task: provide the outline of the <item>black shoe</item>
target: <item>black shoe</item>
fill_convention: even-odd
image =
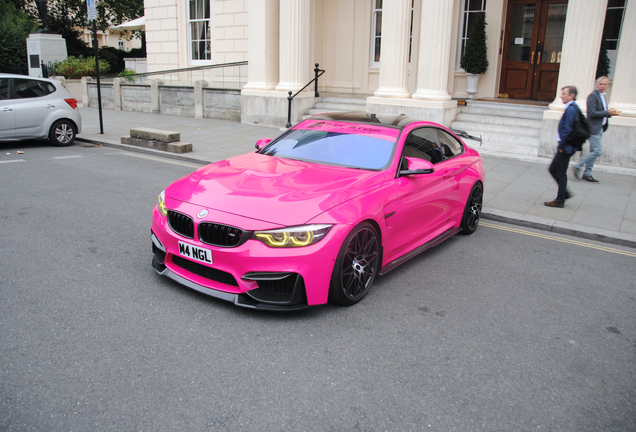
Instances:
[[[584,181],[595,183],[599,183],[599,180],[598,180],[594,178],[590,175],[591,176],[583,176],[581,179]]]
[[[566,191],[565,196],[565,200],[569,199],[574,196],[573,194],[568,191]]]

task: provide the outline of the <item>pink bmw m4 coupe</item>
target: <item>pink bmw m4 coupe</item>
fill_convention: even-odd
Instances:
[[[342,305],[354,305],[368,293],[376,277],[384,274],[421,252],[458,233],[471,235],[479,224],[484,186],[484,167],[479,153],[466,145],[458,135],[441,125],[407,117],[361,113],[332,113],[310,117],[276,138],[259,140],[255,152],[210,164],[173,183],[160,193],[153,214],[151,234],[153,256],[152,265],[156,272],[198,291],[243,307],[273,310],[296,310],[330,301]]]

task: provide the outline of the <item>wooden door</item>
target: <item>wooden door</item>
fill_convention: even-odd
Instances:
[[[567,0],[509,0],[503,49],[503,56],[500,89],[500,94],[506,97],[523,99],[546,100],[553,100],[556,94],[567,5]]]

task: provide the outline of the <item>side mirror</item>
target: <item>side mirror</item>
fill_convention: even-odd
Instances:
[[[399,171],[400,176],[404,176],[422,174],[429,174],[434,172],[434,165],[430,162],[426,160],[422,159],[409,157],[405,157],[407,164],[407,169]]]
[[[273,140],[270,138],[263,138],[265,139],[261,139],[256,142],[255,147],[258,151],[259,150],[263,148]]]

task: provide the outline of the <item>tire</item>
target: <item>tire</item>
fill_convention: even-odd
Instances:
[[[53,145],[58,146],[68,146],[72,145],[75,140],[76,136],[76,132],[75,127],[73,123],[67,120],[57,120],[52,126],[50,130],[49,136],[49,140]]]
[[[465,209],[463,215],[460,227],[462,227],[461,234],[468,235],[474,233],[478,225],[482,208],[483,196],[483,187],[481,182],[477,182],[473,187],[468,197]]]
[[[381,244],[379,234],[370,222],[363,222],[352,230],[345,239],[337,257],[332,276],[329,291],[329,300],[340,305],[350,306],[361,300],[368,292],[379,270]]]

